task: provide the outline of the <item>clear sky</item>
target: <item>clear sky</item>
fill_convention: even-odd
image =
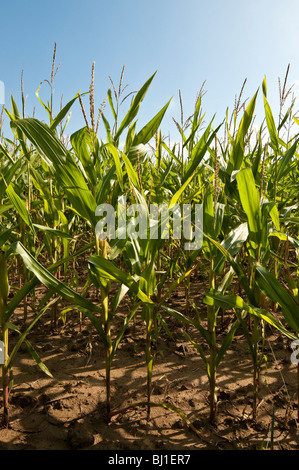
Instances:
[[[277,118],[279,100],[278,77],[283,80],[287,67],[290,62],[289,84],[299,81],[299,0],[293,0],[153,0],[149,1],[141,0],[52,0],[47,2],[34,0],[13,0],[0,2],[1,26],[0,79],[5,85],[6,106],[11,109],[9,100],[11,92],[21,108],[20,80],[24,69],[24,89],[27,96],[26,109],[29,116],[36,107],[36,116],[48,121],[35,95],[40,82],[50,78],[54,43],[57,43],[56,62],[61,64],[55,80],[55,110],[59,110],[61,94],[65,103],[79,91],[83,92],[89,89],[92,64],[95,60],[95,90],[96,106],[100,107],[110,85],[109,74],[117,85],[121,71],[125,64],[124,84],[128,84],[127,91],[138,90],[149,77],[157,70],[156,76],[140,109],[138,127],[146,123],[172,96],[172,101],[162,125],[163,134],[175,135],[176,129],[171,117],[180,120],[179,89],[182,94],[185,118],[192,114],[196,96],[204,81],[206,93],[203,99],[203,108],[207,115],[207,121],[216,113],[215,124],[222,122],[226,108],[233,109],[235,95],[239,93],[245,77],[247,81],[243,97],[250,98],[260,88],[257,110],[262,120],[263,108],[261,84],[265,74],[267,79],[269,102]],[[69,127],[69,133],[84,125],[79,103],[75,103]],[[49,87],[45,82],[41,89],[41,97],[46,100],[49,96]],[[88,98],[84,97],[84,102],[88,109]]]

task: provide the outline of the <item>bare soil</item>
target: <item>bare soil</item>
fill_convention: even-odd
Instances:
[[[153,343],[155,358],[153,373],[152,401],[158,404],[166,403],[174,405],[189,419],[187,423],[177,412],[161,407],[152,407],[150,422],[146,420],[146,408],[133,403],[146,401],[145,329],[140,314],[128,328],[114,359],[112,371],[112,402],[113,412],[128,407],[126,411],[115,415],[110,423],[106,423],[105,392],[105,368],[104,349],[93,326],[86,317],[80,324],[79,312],[67,313],[65,325],[60,319],[54,328],[50,311],[37,324],[27,337],[43,362],[54,376],[54,380],[44,374],[30,356],[25,346],[20,348],[13,365],[14,385],[10,394],[10,429],[0,429],[0,450],[66,450],[77,449],[100,450],[249,450],[270,449],[273,441],[275,450],[297,450],[299,442],[297,414],[296,366],[291,363],[290,341],[266,326],[265,361],[260,375],[257,420],[252,420],[252,363],[248,344],[241,329],[237,333],[231,346],[218,369],[218,407],[216,423],[209,424],[209,386],[203,362],[193,345],[187,342],[182,332],[182,324],[170,317],[165,317],[174,341],[161,329],[157,342]],[[194,276],[191,283],[191,295],[200,310],[204,324],[206,307],[201,303],[206,286],[203,279]],[[185,307],[185,290],[181,288],[171,297],[170,306],[182,312]],[[232,318],[228,311],[219,322],[217,333],[220,346]],[[115,335],[129,307],[124,303],[114,327]],[[15,324],[21,323],[23,312],[21,307],[12,319]],[[188,329],[189,334],[206,347],[198,333]],[[11,333],[10,342],[12,348],[18,336]],[[271,428],[273,416],[274,439],[271,440]],[[190,422],[197,430],[197,434],[190,426]],[[29,307],[28,318],[33,315]]]

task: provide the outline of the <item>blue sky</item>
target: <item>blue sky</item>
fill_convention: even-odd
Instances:
[[[247,81],[243,97],[250,98],[260,86],[260,91],[257,104],[258,119],[263,119],[263,106],[261,88],[263,77],[267,78],[269,101],[276,119],[279,105],[278,76],[283,80],[287,67],[290,62],[289,84],[299,81],[299,30],[298,26],[299,10],[299,0],[208,0],[150,0],[108,0],[64,0],[47,2],[14,0],[13,2],[1,2],[1,25],[0,78],[5,84],[7,109],[11,109],[9,100],[11,92],[21,107],[20,79],[24,69],[24,89],[27,96],[26,109],[29,116],[35,106],[36,116],[48,121],[35,95],[40,82],[50,78],[54,43],[57,43],[56,62],[61,64],[55,80],[55,109],[58,113],[62,93],[64,104],[79,91],[83,92],[89,89],[92,64],[95,60],[95,92],[96,106],[100,107],[110,86],[109,74],[117,86],[123,65],[125,65],[124,84],[128,84],[127,91],[138,90],[153,73],[157,72],[139,113],[139,128],[160,110],[172,96],[172,100],[162,125],[163,135],[170,133],[172,140],[176,138],[176,129],[172,119],[180,120],[179,89],[182,94],[185,118],[192,113],[196,97],[204,80],[206,93],[202,99],[207,122],[216,112],[215,125],[223,121],[226,108],[233,109],[235,95],[239,93],[245,77]],[[67,132],[72,132],[84,125],[79,103],[75,103]],[[40,95],[45,101],[49,96],[49,86],[43,82]],[[88,97],[83,100],[88,110]]]

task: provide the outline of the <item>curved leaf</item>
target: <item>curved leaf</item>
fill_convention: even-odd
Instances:
[[[261,266],[256,266],[256,281],[259,286],[264,293],[274,302],[279,304],[282,310],[282,312],[288,325],[297,333],[299,333],[299,304],[295,300],[288,292],[280,283],[275,277],[275,276]]]
[[[39,263],[25,248],[21,243],[18,242],[10,246],[12,247],[10,248],[21,256],[27,268],[34,273],[38,280],[48,288],[53,290],[64,299],[71,302],[76,305],[78,309],[85,313],[90,319],[96,328],[103,342],[107,344],[104,332],[101,324],[99,320],[92,312],[102,314],[102,310],[100,307],[81,296],[71,288],[61,282]]]
[[[246,311],[251,315],[255,316],[263,320],[280,331],[287,336],[292,339],[296,339],[297,337],[284,328],[282,324],[271,314],[265,310],[246,303],[241,297],[236,295],[232,295],[226,296],[214,290],[209,290],[206,294],[203,300],[205,304],[210,305],[216,305],[228,309],[235,308]]]

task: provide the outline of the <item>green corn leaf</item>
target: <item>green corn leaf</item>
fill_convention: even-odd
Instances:
[[[102,183],[99,187],[99,188],[98,192],[96,196],[96,200],[98,204],[106,203],[107,202],[108,194],[110,193],[112,184],[115,180],[116,169],[115,165],[112,165],[111,167],[104,176],[103,179]]]
[[[170,160],[166,168],[160,178],[160,186],[162,187],[167,179],[173,165],[173,160]]]
[[[0,249],[0,322],[1,326],[4,324],[4,320],[3,316],[9,292],[9,283],[8,279],[7,262],[5,258],[5,254]]]
[[[227,251],[232,257],[235,257],[240,250],[246,240],[247,240],[249,232],[248,231],[248,227],[247,222],[239,225],[236,229],[232,230],[221,244]],[[219,272],[219,270],[223,264],[225,258],[223,254],[219,252],[216,257],[214,267],[215,272]]]
[[[121,156],[124,162],[126,167],[127,173],[134,187],[138,188],[141,190],[139,182],[139,179],[136,171],[135,171],[131,162],[127,156],[124,152],[120,151]]]
[[[156,73],[156,71],[145,83],[140,90],[139,90],[134,99],[129,110],[121,123],[119,128],[116,133],[114,137],[115,141],[118,142],[118,140],[123,131],[133,120],[136,116],[139,110],[141,104]]]
[[[51,122],[51,111],[48,105],[45,104],[41,99],[39,95],[40,89],[43,82],[41,82],[35,94],[36,94],[37,97],[39,101],[44,108],[47,112],[50,120]]]
[[[269,214],[277,231],[281,230],[280,229],[279,213],[278,210],[277,205],[273,201],[269,203],[266,203],[268,207]]]
[[[215,368],[217,369],[223,358],[228,349],[232,343],[235,334],[240,324],[240,320],[238,319],[237,319],[230,325],[229,330],[226,335],[217,354],[216,360],[215,363]]]
[[[201,326],[199,322],[192,318],[188,317],[180,312],[165,305],[161,304],[161,308],[165,311],[170,315],[181,322],[182,323],[194,326],[203,336],[207,342],[207,344],[211,346],[211,339],[208,332]]]
[[[214,244],[219,251],[230,264],[239,278],[246,293],[246,294],[253,305],[255,301],[254,295],[251,289],[248,281],[247,276],[239,262],[230,254],[228,250],[223,247],[220,243],[213,239],[205,233],[204,234],[204,235],[210,242]]]
[[[215,227],[214,238],[217,238],[220,234],[222,228],[225,210],[225,205],[220,203],[216,203],[215,208]]]
[[[280,122],[277,128],[277,129],[279,132],[281,128],[282,129],[287,120],[291,114],[291,113],[293,106],[291,105],[288,109],[284,116]]]
[[[0,207],[0,215],[4,214],[9,211],[14,207],[13,204],[1,204]]]
[[[245,311],[251,315],[255,316],[282,332],[285,335],[292,339],[296,338],[294,334],[285,329],[283,325],[271,314],[265,310],[254,306],[245,302],[240,296],[234,295],[230,295],[226,296],[214,290],[209,290],[206,294],[203,300],[204,303],[208,305],[215,305],[227,309],[235,308],[241,310]]]
[[[12,165],[14,163],[14,159],[12,157],[9,152],[1,142],[0,143],[0,150],[5,156],[9,161]]]
[[[137,311],[141,304],[142,303],[138,303],[134,308],[132,308],[129,314],[125,316],[124,322],[113,343],[112,349],[111,353],[109,357],[109,364],[111,368],[113,358],[114,358],[116,352],[119,344],[129,324],[129,323],[135,315]]]
[[[38,229],[46,232],[56,237],[71,239],[73,238],[71,235],[66,232],[60,230],[37,224],[33,224],[34,227]]]
[[[55,166],[66,164],[68,153],[62,142],[58,139],[53,130],[50,129],[45,123],[33,118],[27,118],[25,119],[20,119],[12,121],[10,125],[12,129],[15,128],[20,129],[35,146],[45,160],[46,164],[52,169],[55,170]]]
[[[107,140],[109,143],[113,143],[113,137],[111,131],[110,123],[109,122],[103,112],[102,114],[102,120],[106,130]]]
[[[253,118],[258,90],[252,99],[249,104],[245,111],[239,126],[235,140],[234,139],[227,170],[227,171],[230,176],[232,172],[240,169],[244,158],[245,140],[248,130]]]
[[[5,321],[8,321],[15,310],[20,304],[23,300],[35,287],[38,284],[39,280],[37,277],[33,277],[30,281],[25,284],[13,297],[8,303],[5,312]],[[77,257],[86,252],[94,248],[95,244],[95,241],[85,245],[71,254],[54,264],[48,267],[48,272],[56,272],[57,268],[61,266],[65,263],[72,259]]]
[[[91,138],[92,131],[89,132],[86,126],[71,134],[70,141],[76,155],[82,163],[83,167],[87,174],[89,179],[94,187],[97,182],[95,170],[93,162],[91,157],[91,153],[90,149],[92,149],[95,142],[92,142],[92,136]],[[95,141],[96,141],[96,137],[93,133]]]
[[[13,231],[16,230],[17,227],[13,227],[9,229],[7,229],[5,230],[0,233],[0,249],[9,239]]]
[[[263,86],[263,91],[264,105],[266,121],[270,137],[271,143],[273,149],[275,154],[278,155],[279,153],[279,141],[276,127],[271,108],[267,100],[266,93],[266,79],[264,79]]]
[[[27,268],[36,276],[38,280],[48,288],[51,289],[66,300],[76,305],[78,309],[85,313],[95,326],[103,342],[107,344],[106,338],[100,322],[96,316],[91,313],[93,312],[98,314],[102,314],[102,309],[98,306],[87,300],[72,289],[60,281],[54,276],[37,261],[26,249],[20,242],[18,242],[11,245],[11,249],[22,257],[23,261]]]
[[[102,257],[98,255],[93,255],[89,257],[89,263],[90,263],[97,267],[99,275],[104,278],[116,281],[121,283],[125,285],[144,303],[148,304],[153,305],[153,303],[149,297],[145,293],[141,291],[137,282],[130,275],[116,267],[116,266],[113,262]]]
[[[30,354],[42,371],[51,378],[54,379],[54,377],[50,371],[47,367],[42,361],[37,353],[32,346],[30,342],[26,339],[24,341]]]
[[[125,144],[125,152],[126,154],[132,151],[132,145],[135,133],[137,121],[136,119],[130,126],[127,133]]]
[[[14,189],[11,182],[11,184],[6,188],[6,192],[9,198],[15,209],[25,223],[30,227],[33,232],[35,232],[29,213],[26,207],[26,205],[24,201],[17,193]]]
[[[289,165],[296,151],[298,145],[299,139],[297,139],[294,143],[291,148],[287,150],[283,157],[280,161],[278,165],[277,174],[277,181],[279,181],[284,174],[286,169],[289,171]]]
[[[156,168],[160,169],[162,156],[162,145],[161,147],[162,139],[162,135],[161,128],[157,134],[157,138],[156,153]]]
[[[262,125],[259,130],[258,136],[258,140],[256,144],[256,146],[252,153],[254,160],[253,159],[252,170],[253,174],[255,178],[256,182],[258,182],[260,178],[259,167],[262,156],[263,150],[264,150],[262,142]]]
[[[117,119],[117,115],[116,112],[114,108],[112,96],[112,93],[111,88],[109,88],[107,94],[108,100],[113,116],[116,122]]]
[[[136,146],[140,144],[144,144],[144,145],[150,141],[150,140],[155,134],[159,127],[167,109],[171,100],[169,100],[167,104],[157,113],[155,117],[144,126],[135,136],[133,140],[133,146]]]
[[[181,165],[181,162],[179,158],[174,154],[174,149],[173,151],[170,149],[169,148],[165,143],[166,142],[162,142],[161,145],[169,154],[175,162],[179,165]]]
[[[266,77],[264,77],[262,84],[263,95],[266,97],[267,97],[267,88]]]
[[[6,189],[12,181],[17,176],[19,172],[22,168],[24,163],[20,157],[16,162],[11,165],[7,165],[2,171],[2,177],[0,181],[0,197],[2,197],[5,192]]]
[[[296,248],[297,249],[299,249],[299,240],[296,239],[287,234],[288,233],[280,232],[270,231],[268,235],[270,237],[275,237],[283,241],[288,241],[293,244]]]
[[[9,367],[13,361],[13,360],[23,341],[25,341],[26,337],[30,332],[38,321],[41,318],[51,305],[53,305],[57,300],[57,298],[54,298],[43,308],[38,312],[25,330],[25,331],[20,332],[15,326],[10,323],[8,323],[8,327],[13,329],[19,333],[19,338],[10,354],[9,355],[6,365],[6,367]]]
[[[215,232],[214,228],[215,224],[214,209],[214,188],[210,184],[206,191],[204,196],[203,207],[203,220],[205,232],[215,239]]]
[[[105,146],[110,152],[112,155],[114,160],[118,181],[122,191],[124,190],[123,181],[123,174],[120,159],[118,151],[115,146],[111,143],[107,143]]]
[[[197,131],[205,116],[205,113],[201,116],[199,120],[198,120],[201,107],[201,95],[200,95],[196,102],[195,108],[192,120],[191,128],[189,136],[185,142],[184,147],[188,146],[189,153],[191,152],[194,144],[194,140]]]
[[[221,123],[212,133],[210,133],[211,127],[214,117],[213,117],[207,128],[202,136],[198,142],[192,150],[190,157],[190,162],[189,162],[182,180],[182,184],[192,175],[205,156],[209,146],[215,137],[216,134],[222,125]]]
[[[247,217],[248,222],[248,226],[250,234],[250,240],[254,248],[257,248],[261,242],[262,224],[262,217],[259,194],[255,184],[254,177],[251,168],[247,168],[238,172],[236,178],[237,180],[239,193],[242,205]]]
[[[177,279],[172,282],[163,296],[163,297],[160,304],[163,309],[163,305],[162,303],[168,299],[171,295],[174,290],[187,278],[190,276],[193,271],[194,270],[195,270],[198,264],[198,263],[194,265],[193,266],[193,267],[188,270],[184,273]]]
[[[183,330],[183,334],[187,340],[188,341],[193,345],[200,355],[206,367],[208,375],[209,377],[209,371],[210,369],[208,361],[205,353],[203,349],[200,344],[194,341],[187,332]]]
[[[51,130],[52,129],[55,129],[57,126],[64,118],[69,111],[72,106],[79,96],[79,92],[78,94],[64,106],[58,114],[53,120],[50,125]]]
[[[191,181],[193,178],[193,173],[175,193],[172,197],[170,202],[169,205],[169,209],[171,209],[178,201],[182,194],[188,186]]]
[[[17,137],[21,145],[24,154],[26,157],[29,153],[22,130],[17,128],[16,131]],[[20,118],[20,114],[14,99],[12,95],[11,94],[11,98],[12,116],[10,113],[9,115],[11,122]]]
[[[256,266],[256,281],[262,291],[274,302],[279,304],[282,310],[285,320],[290,327],[298,334],[299,332],[299,304],[295,300],[289,293],[280,283],[275,277],[274,275],[261,266]]]
[[[129,288],[123,284],[122,284],[115,295],[111,300],[110,306],[111,304],[111,310],[113,313],[113,314],[115,313],[117,308],[129,290]]]
[[[45,124],[33,118],[26,118],[28,119],[16,120],[11,123],[11,127],[19,128],[34,145],[49,167],[53,172],[59,183],[64,190],[77,213],[89,222],[94,226],[96,225],[95,209],[97,205],[94,197],[88,186],[85,178],[82,172],[70,154],[59,139],[55,135],[53,131]]]

